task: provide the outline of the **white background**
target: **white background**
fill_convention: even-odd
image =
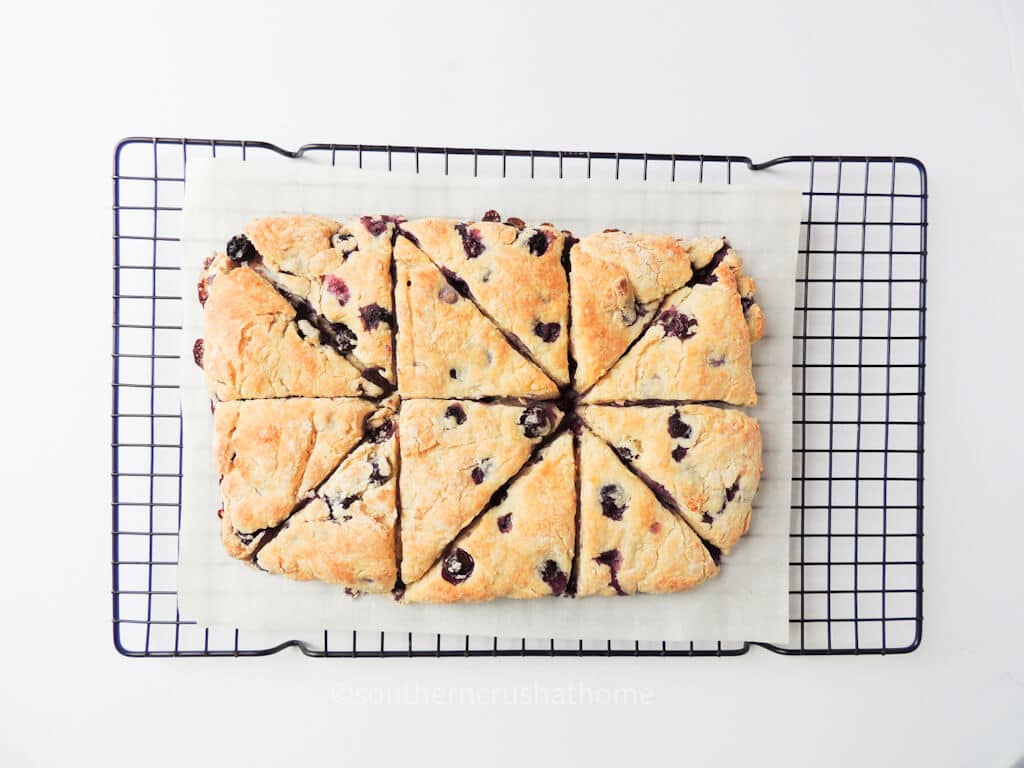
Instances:
[[[303,765],[316,758],[354,765],[413,763],[631,766],[657,757],[677,763],[1010,765],[1024,754],[1024,584],[1021,486],[1022,284],[1024,90],[1013,69],[1024,67],[1024,7],[1019,3],[705,3],[666,10],[649,3],[424,3],[399,11],[381,3],[293,2],[275,11],[252,2],[226,8],[209,1],[147,9],[143,3],[28,3],[6,10],[0,33],[0,114],[5,326],[1,408],[4,505],[0,655],[0,764],[79,763]],[[288,147],[316,140],[580,149],[743,153],[760,160],[790,152],[914,154],[930,171],[925,626],[923,647],[907,657],[787,658],[756,651],[736,660],[307,660],[294,653],[254,660],[130,660],[117,656],[110,641],[109,422],[111,155],[115,140],[128,134],[267,139]],[[567,696],[580,688],[633,686],[643,703],[621,706],[500,704],[522,686],[530,695]]]

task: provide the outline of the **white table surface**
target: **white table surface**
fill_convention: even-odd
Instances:
[[[934,3],[705,3],[667,12],[653,4],[478,2],[454,7],[429,2],[395,16],[381,4],[290,3],[280,12],[258,5],[179,2],[159,13],[136,2],[18,4],[0,27],[3,245],[7,279],[2,390],[4,512],[0,649],[0,765],[77,764],[307,764],[316,757],[351,765],[395,764],[633,765],[655,757],[685,765],[748,763],[1008,766],[1024,756],[1024,512],[1020,502],[1022,347],[1024,193],[1022,88],[1013,68],[1024,69],[1024,6],[1019,2]],[[739,659],[308,660],[295,653],[253,660],[130,660],[116,655],[111,642],[109,468],[111,154],[116,139],[130,134],[268,139],[285,146],[318,140],[576,149],[743,153],[760,160],[791,152],[913,154],[924,160],[930,172],[924,642],[916,653],[897,657],[785,658],[757,650]],[[576,706],[513,703],[521,690],[551,701],[583,695]],[[602,704],[610,688],[634,688],[638,704]]]

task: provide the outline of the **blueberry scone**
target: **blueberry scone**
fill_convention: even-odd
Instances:
[[[577,596],[677,592],[692,588],[718,573],[718,566],[708,550],[685,522],[663,506],[644,482],[625,468],[606,443],[584,427],[580,437],[580,536],[577,566]]]
[[[260,543],[254,563],[263,570],[302,580],[316,579],[345,586],[352,591],[372,593],[391,591],[397,576],[396,544],[395,540],[397,447],[392,413],[381,413],[379,423],[370,426],[365,439],[291,516]]]
[[[572,433],[565,431],[550,444],[541,449],[509,487],[505,496],[483,514],[447,548],[442,556],[421,579],[406,587],[403,597],[404,602],[442,603],[482,601],[500,598],[531,598],[564,594],[567,589],[574,549],[576,498]]]
[[[748,529],[753,501],[760,480],[762,449],[760,429],[757,420],[737,410],[698,405],[648,407],[589,406],[582,409],[582,418],[595,433],[610,444],[620,458],[654,489],[663,503],[677,510],[702,538],[727,552]]]
[[[364,423],[376,407],[373,403],[358,399],[325,399],[291,398],[284,399],[225,402],[218,404],[214,416],[213,456],[220,481],[224,525],[229,526],[236,543],[227,537],[226,548],[246,547],[260,534],[284,521],[298,505],[317,488],[363,438]]]
[[[398,317],[397,350],[399,388],[404,397],[476,398],[496,396],[546,398],[557,397],[557,385],[516,349],[466,295],[465,285],[447,276],[407,237],[398,236],[393,254],[396,261],[396,306]]]
[[[585,392],[606,372],[650,323],[662,299],[668,294],[686,284],[692,275],[691,263],[709,257],[724,244],[722,239],[703,238],[690,241],[672,236],[636,234],[614,230],[587,236],[573,246],[570,254],[572,309],[572,353],[577,365],[574,384],[577,391]]]
[[[667,297],[654,321],[634,345],[583,398],[585,402],[614,402],[658,399],[671,400],[720,401],[736,405],[754,405],[757,399],[751,359],[751,344],[761,338],[763,331],[763,315],[753,299],[754,285],[750,278],[741,274],[741,260],[727,244],[702,266],[696,261],[694,275],[687,284]]]
[[[465,286],[464,293],[544,371],[559,385],[568,385],[569,379],[567,322],[569,311],[568,282],[562,264],[563,252],[569,236],[549,225],[527,226],[522,220],[511,218],[502,223],[496,211],[488,211],[481,221],[464,222],[437,218],[414,220],[401,224],[401,228],[435,264]]]
[[[493,496],[525,463],[536,445],[558,426],[562,414],[552,405],[541,404],[524,407],[463,401],[429,400],[405,400],[402,405],[399,420],[402,581],[408,585],[422,577],[461,530],[472,521]]]
[[[249,254],[248,262],[294,303],[302,301],[328,323],[334,334],[343,339],[350,359],[364,372],[394,383],[392,336],[394,326],[391,283],[392,245],[397,217],[366,215],[341,222],[316,216],[302,215],[257,219],[246,226],[245,235],[234,238],[228,250],[236,253],[236,258]]]

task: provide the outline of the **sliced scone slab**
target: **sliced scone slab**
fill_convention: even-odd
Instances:
[[[405,236],[398,236],[394,251],[397,271],[396,306],[398,317],[397,351],[399,390],[404,398],[477,398],[493,396],[551,398],[558,396],[558,387],[539,368],[517,351],[485,315],[451,283],[435,264]]]
[[[403,598],[405,602],[444,603],[482,601],[500,598],[530,598],[565,594],[571,569],[574,547],[576,499],[572,434],[566,431],[542,449],[508,488],[505,498],[488,510],[445,550],[443,555],[419,581],[407,586]]]
[[[615,230],[587,236],[573,246],[570,255],[571,272],[572,352],[576,361],[575,388],[582,392],[592,386],[617,360],[649,324],[662,299],[671,292],[685,285],[692,275],[691,262],[710,258],[724,243],[723,238],[700,238],[691,241],[671,236],[627,233]]]
[[[484,508],[493,494],[523,466],[537,443],[557,427],[562,415],[554,406],[545,404],[526,407],[458,401],[430,400],[405,400],[402,405],[399,421],[402,566],[402,581],[408,585],[420,578],[435,562],[447,546]]]
[[[741,263],[734,251],[726,247],[684,287],[671,294],[665,301],[656,319],[634,345],[584,397],[584,402],[593,403],[662,399],[671,400],[719,401],[737,405],[754,405],[757,399],[751,359],[751,344],[758,339],[764,322],[758,306],[746,304],[738,286]],[[743,285],[752,293],[752,282],[747,277]]]
[[[324,332],[298,313],[295,307],[263,277],[247,266],[237,267],[223,253],[214,260],[202,286],[206,294],[203,341],[201,360],[211,395],[222,401],[254,398],[376,396],[384,392],[379,386],[363,377],[362,372],[344,357],[345,348],[338,338]]]
[[[393,384],[393,315],[391,281],[392,247],[396,218],[389,216],[362,216],[341,222],[317,216],[301,215],[256,219],[246,227],[245,234],[257,254],[249,262],[289,298],[302,301],[329,323],[333,331],[347,340],[351,357],[362,370],[374,369]],[[234,238],[234,250],[245,251],[244,238]]]
[[[569,310],[568,283],[561,261],[567,235],[549,225],[529,226],[517,219],[499,222],[497,213],[491,211],[480,221],[465,222],[437,218],[414,220],[401,224],[401,230],[413,237],[423,252],[437,265],[464,283],[469,296],[497,326],[524,347],[532,360],[561,386],[569,383],[567,322]]]
[[[332,473],[345,457],[363,438],[365,421],[375,408],[374,403],[354,398],[334,399],[291,398],[270,400],[232,401],[218,404],[214,417],[213,451],[216,470],[221,477],[220,486],[225,527],[229,525],[243,547],[239,554],[245,555],[255,536],[279,524]]]
[[[761,476],[762,441],[758,420],[736,410],[697,405],[647,407],[589,406],[582,409],[581,415],[588,426],[614,448],[615,452],[654,488],[665,503],[675,507],[702,538],[727,552],[749,528],[752,504]]]
[[[719,568],[707,549],[686,522],[664,507],[649,488],[623,465],[604,441],[584,427],[580,437],[580,537],[577,567],[577,595],[626,595],[636,593],[666,593],[687,590],[717,574]]]
[[[257,548],[255,563],[263,570],[281,574],[300,580],[318,579],[329,583],[342,584],[354,591],[371,593],[389,591],[395,584],[397,573],[395,545],[397,445],[393,427],[379,429],[353,451],[307,501]]]

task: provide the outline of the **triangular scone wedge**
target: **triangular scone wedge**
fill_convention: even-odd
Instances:
[[[201,361],[211,394],[220,401],[259,398],[302,397],[379,396],[384,390],[363,377],[361,371],[346,359],[335,344],[307,320],[299,317],[295,308],[264,278],[248,267],[236,267],[222,253],[214,261],[201,286],[206,296],[203,341],[196,354],[197,363]]]
[[[685,522],[660,504],[652,491],[619,461],[605,442],[584,427],[580,439],[580,536],[577,566],[577,596],[678,592],[692,588],[718,573],[718,566],[698,537]]]
[[[406,237],[398,236],[394,251],[397,269],[396,306],[398,317],[397,349],[399,388],[403,397],[472,398],[495,396],[552,398],[558,395],[557,385],[538,368],[512,347],[502,334],[471,301],[460,294],[433,263]]]
[[[649,235],[610,231],[585,237],[573,246],[570,255],[571,270],[572,352],[576,361],[575,384],[577,391],[586,391],[612,366],[649,324],[662,299],[671,292],[685,285],[692,275],[691,262],[709,258],[725,244],[723,238],[700,238],[691,241],[666,235]]]
[[[376,431],[376,442],[369,438],[355,449],[317,490],[316,495],[297,511],[257,550],[255,562],[261,569],[301,580],[316,579],[345,586],[353,591],[372,593],[387,592],[394,587],[397,574],[397,562],[395,546],[397,442],[392,427]]]
[[[583,398],[586,403],[652,399],[718,401],[739,405],[754,405],[757,400],[751,357],[751,343],[757,339],[763,324],[760,308],[753,305],[749,308],[750,322],[737,283],[742,263],[733,250],[727,249],[708,264],[706,274],[701,269],[695,280],[666,298],[658,316],[637,342]]]
[[[701,537],[727,552],[748,529],[752,506],[762,471],[762,441],[758,421],[740,411],[699,405],[647,407],[588,406],[582,409],[582,417],[590,428],[613,447],[620,457],[653,485],[667,504],[674,505]]]
[[[242,544],[246,546],[255,535],[282,522],[308,494],[315,490],[363,438],[365,421],[375,407],[373,403],[358,399],[319,399],[294,398],[284,399],[223,402],[217,405],[214,417],[213,452],[216,470],[221,477],[220,486],[225,526],[230,525]]]
[[[558,425],[562,415],[552,404],[521,407],[460,401],[426,400],[405,400],[398,420],[401,460],[400,480],[402,561],[401,570],[403,583],[410,584],[422,577],[458,533],[476,517],[497,490],[524,465],[535,445]]]
[[[574,549],[576,498],[572,433],[566,431],[545,448],[510,485],[505,499],[487,511],[447,549],[441,559],[418,581],[406,587],[403,600],[410,603],[444,603],[484,601],[499,598],[531,598],[563,594],[568,584]]]
[[[462,222],[456,220],[432,218],[408,221],[400,229],[414,238],[423,252],[440,267],[447,270],[465,283],[472,299],[498,327],[515,338],[529,352],[531,359],[560,385],[569,383],[567,322],[569,310],[568,283],[561,261],[567,235],[548,225],[528,226],[513,218],[511,224],[493,220]]]
[[[396,218],[389,216],[364,216],[340,222],[318,216],[302,215],[256,219],[246,227],[245,233],[261,257],[262,273],[276,285],[305,301],[351,342],[350,354],[362,369],[373,368],[393,384],[393,315],[391,281],[392,245]]]

